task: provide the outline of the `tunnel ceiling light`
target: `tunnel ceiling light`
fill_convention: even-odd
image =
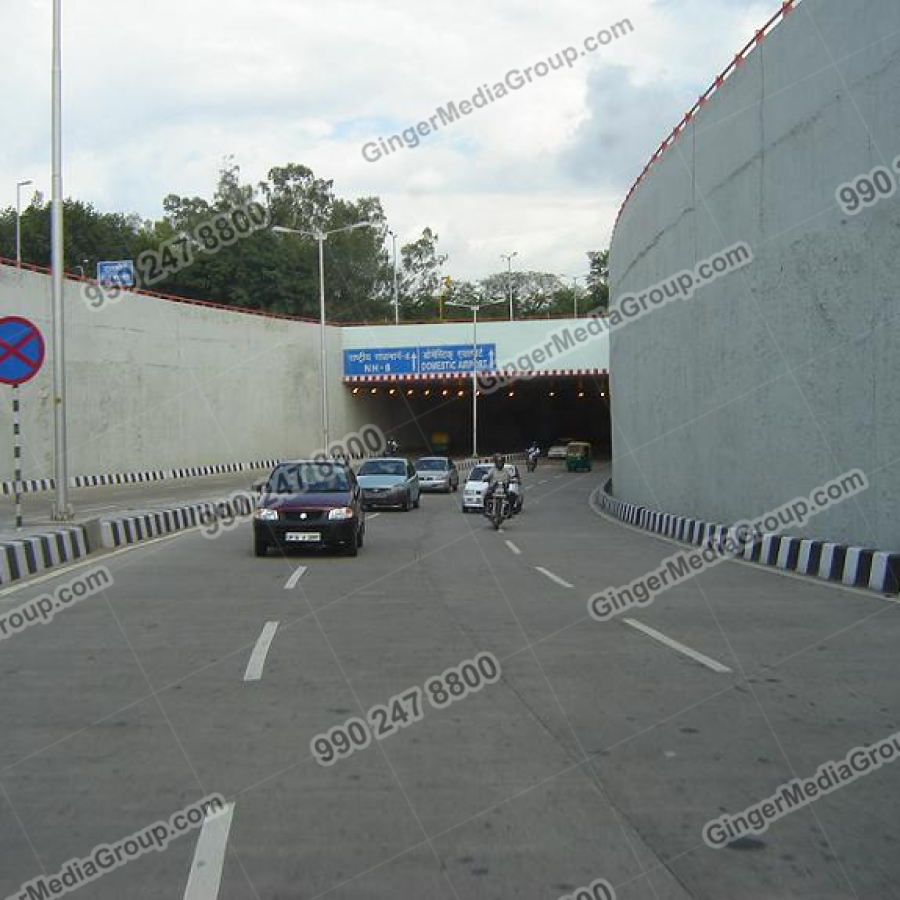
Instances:
[[[410,388],[411,389],[407,389],[406,394],[407,396],[411,396],[414,394],[414,390]]]
[[[431,391],[430,389],[426,389],[424,392],[424,396],[428,397],[431,393]]]
[[[585,392],[584,391],[580,391],[577,396],[578,396],[579,399],[584,398],[585,394]]]
[[[378,393],[378,388],[374,387],[370,389],[370,394],[374,395]]]
[[[447,396],[449,393],[449,389],[445,388],[442,391],[442,396]]]
[[[600,393],[600,397],[603,398],[607,397],[606,396],[606,392],[605,391],[601,391]]]
[[[515,391],[509,391],[507,395],[509,398],[513,398],[515,395]]]
[[[555,391],[551,391],[548,396],[552,398],[556,396],[556,392]]]
[[[359,392],[359,387],[355,387],[352,389],[352,393],[356,396]]]
[[[459,397],[463,397],[465,393],[465,391],[461,389],[459,391],[458,389],[457,396]]]
[[[395,395],[396,391],[396,389],[395,388],[391,388],[389,391],[389,393],[391,396]]]

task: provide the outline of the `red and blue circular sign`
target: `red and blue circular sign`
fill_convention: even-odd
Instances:
[[[26,319],[15,316],[0,318],[0,382],[12,385],[17,385],[28,381],[36,375],[44,362],[45,348],[43,336],[35,324]]]

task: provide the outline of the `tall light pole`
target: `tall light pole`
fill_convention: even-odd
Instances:
[[[21,267],[21,188],[33,184],[32,180],[17,181],[16,190],[16,220],[15,239],[16,261],[17,267]]]
[[[580,279],[589,277],[590,272],[582,275],[571,276],[573,283],[573,308],[574,318],[578,318],[578,307],[577,284]]]
[[[51,207],[51,272],[54,435],[54,470],[56,498],[51,515],[54,521],[69,521],[75,514],[68,500],[65,345],[63,290],[63,232],[62,141],[61,12],[61,0],[53,0],[52,77],[52,184]]]
[[[397,251],[397,234],[389,228],[388,233],[391,235],[393,247],[393,303],[395,311],[395,324],[399,324],[399,305],[398,282]]]
[[[320,296],[320,344],[321,366],[322,418],[323,443],[322,452],[326,454],[329,444],[329,430],[326,330],[325,307],[324,252],[324,243],[330,235],[372,225],[373,223],[366,221],[323,232],[306,231],[279,226],[273,226],[272,231],[285,234],[293,234],[312,237],[318,241]]]
[[[453,301],[446,301],[447,305],[462,307],[471,309],[473,316],[473,350],[472,373],[472,407],[473,419],[472,442],[472,456],[477,460],[478,454],[477,450],[478,432],[477,399],[478,395],[477,384],[478,355],[477,336],[477,316],[479,309],[483,306],[506,302],[502,299],[489,301],[485,300],[468,303]]]
[[[501,258],[506,259],[508,266],[508,285],[509,307],[509,316],[511,322],[514,319],[513,298],[511,272],[511,260],[519,254],[515,251],[510,254],[501,254]]]

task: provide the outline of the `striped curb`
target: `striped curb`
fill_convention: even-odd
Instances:
[[[233,518],[250,515],[253,507],[248,497],[239,496],[228,499],[203,502],[162,510],[103,520],[101,524],[101,544],[106,549],[114,549],[200,525],[219,518]]]
[[[759,540],[747,542],[743,554],[744,560],[834,582],[888,594],[900,594],[900,554],[773,534],[762,534]],[[600,506],[603,511],[625,523],[693,545],[722,547],[734,528],[653,510],[617,499],[611,493],[612,481],[608,480],[600,493]]]
[[[86,530],[79,525],[50,532],[24,537],[18,540],[0,542],[0,583],[4,585],[86,556],[90,551]]]

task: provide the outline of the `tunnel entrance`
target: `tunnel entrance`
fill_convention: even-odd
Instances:
[[[559,438],[590,441],[596,456],[610,456],[610,400],[608,375],[595,376],[542,376],[514,382],[488,394],[479,394],[478,449],[481,456],[495,451],[520,452],[533,440],[544,448]],[[446,435],[449,455],[466,456],[472,452],[472,386],[470,378],[457,377],[439,381],[382,381],[377,384],[347,386],[362,418],[380,427],[388,437],[395,437],[406,454],[439,453]]]

